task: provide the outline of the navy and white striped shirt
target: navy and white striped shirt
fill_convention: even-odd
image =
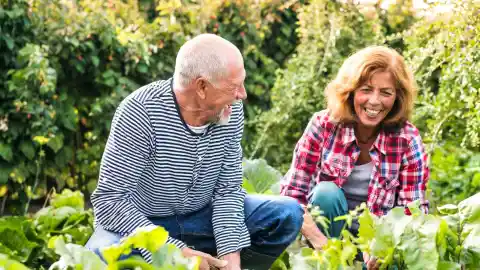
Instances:
[[[226,126],[211,124],[204,134],[193,133],[187,126],[180,114],[179,109],[172,87],[172,79],[152,83],[137,90],[131,94],[119,105],[113,119],[109,137],[102,159],[98,186],[92,196],[96,225],[100,225],[105,229],[125,235],[140,227],[153,225],[147,217],[162,217],[195,212],[212,202],[213,208],[212,222],[218,257],[250,246],[250,237],[244,221],[244,201],[246,193],[242,187],[242,151],[240,143],[243,131],[243,108],[241,102],[233,105],[230,121]],[[170,237],[167,242],[175,244],[179,249],[186,246],[181,241]],[[148,262],[151,254],[142,252]]]

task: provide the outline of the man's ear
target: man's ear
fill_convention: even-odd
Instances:
[[[202,99],[204,99],[206,98],[206,94],[207,82],[204,78],[198,78],[195,82],[196,88],[196,92],[198,96]]]

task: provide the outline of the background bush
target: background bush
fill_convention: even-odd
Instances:
[[[452,4],[452,13],[437,15],[434,4],[425,10],[414,10],[412,0],[399,1],[385,9],[380,3],[357,6],[356,1],[298,0],[227,1],[129,0],[80,0],[76,1],[0,0],[0,100],[0,195],[2,199],[0,212],[24,213],[32,202],[42,204],[53,187],[58,191],[67,188],[82,190],[87,198],[96,185],[100,160],[108,134],[113,111],[122,99],[140,86],[152,81],[171,77],[176,53],[184,42],[199,33],[208,32],[216,33],[232,41],[243,53],[248,76],[246,86],[249,97],[245,107],[247,119],[243,143],[245,158],[262,158],[285,174],[291,160],[293,148],[313,113],[324,108],[323,89],[336,73],[345,58],[357,50],[372,44],[386,44],[402,52],[415,72],[420,88],[414,119],[431,154],[432,175],[429,193],[433,200],[459,200],[479,191],[477,156],[479,152],[480,111],[479,92],[479,4],[472,0]]]

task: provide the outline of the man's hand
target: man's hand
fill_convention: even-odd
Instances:
[[[376,260],[374,257],[370,257],[369,253],[363,252],[363,258],[368,270],[378,270],[380,266],[380,265]]]
[[[322,233],[318,228],[317,224],[314,222],[313,218],[310,214],[306,209],[306,208],[303,204],[302,206],[304,210],[304,216],[303,214],[304,221],[302,225],[301,232],[303,236],[307,239],[314,248],[316,250],[320,250],[326,244],[328,240]]]
[[[225,255],[221,257],[221,259],[228,262],[228,264],[220,269],[221,270],[241,270],[240,263],[241,265],[240,252],[234,252]]]
[[[211,266],[222,269],[229,264],[226,260],[221,260],[214,257],[209,254],[195,250],[194,250],[190,248],[186,247],[181,250],[184,257],[192,257],[196,256],[200,257],[201,261],[200,263],[199,270],[209,270]]]

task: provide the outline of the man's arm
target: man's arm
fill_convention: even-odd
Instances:
[[[236,130],[231,141],[229,143],[220,174],[214,191],[213,204],[213,211],[212,222],[217,249],[217,254],[220,258],[225,255],[224,259],[229,261],[229,265],[235,264],[237,259],[239,264],[239,253],[241,249],[250,246],[250,236],[245,223],[244,212],[244,201],[246,193],[242,186],[243,177],[242,172],[242,153],[241,142],[243,131],[243,105],[235,105],[233,109],[239,111],[239,118],[231,120],[236,120]]]
[[[132,98],[127,98],[119,106],[113,119],[110,133],[102,159],[98,184],[96,189],[92,196],[92,202],[97,223],[105,229],[126,235],[132,232],[137,228],[153,225],[130,201],[130,194],[136,187],[138,181],[141,176],[154,149],[155,145],[152,127],[147,113],[143,105]],[[169,237],[168,243],[172,243],[181,248],[185,246],[181,241]]]

